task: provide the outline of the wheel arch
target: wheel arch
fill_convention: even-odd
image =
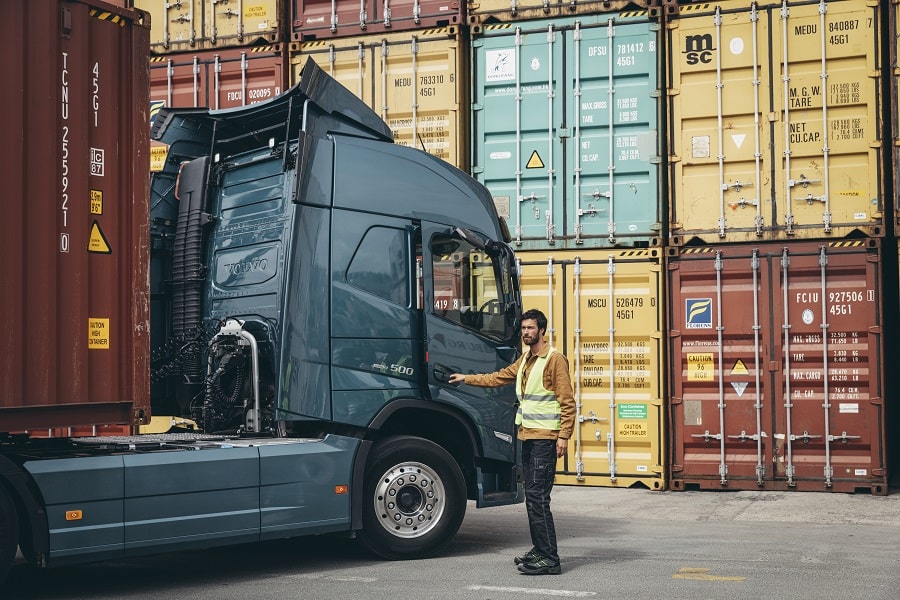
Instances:
[[[0,484],[11,498],[16,508],[19,525],[19,542],[24,554],[27,550],[35,555],[26,557],[30,560],[34,560],[38,557],[46,557],[49,551],[49,532],[46,512],[42,498],[36,484],[28,473],[18,464],[6,456],[0,454]]]
[[[369,453],[376,442],[387,437],[402,435],[414,436],[431,441],[448,451],[458,464],[465,480],[467,498],[473,499],[475,492],[475,461],[483,455],[483,449],[473,423],[459,411],[448,406],[430,404],[414,399],[399,399],[384,407],[373,419],[369,427],[370,433],[358,452],[353,474],[353,490],[362,490]],[[353,493],[351,500],[351,515],[352,529],[357,530],[362,527],[362,513],[363,493]]]

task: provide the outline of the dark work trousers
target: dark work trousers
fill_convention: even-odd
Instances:
[[[523,456],[523,468],[525,479],[525,501],[533,547],[537,552],[557,563],[559,559],[554,521],[550,508],[551,493],[556,470],[556,440],[537,439],[522,441]]]

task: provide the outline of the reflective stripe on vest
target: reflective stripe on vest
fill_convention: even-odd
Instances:
[[[559,430],[561,426],[561,406],[554,392],[547,390],[543,384],[543,373],[550,356],[556,351],[552,347],[545,357],[537,357],[534,366],[529,374],[524,393],[522,393],[522,377],[528,354],[524,356],[519,368],[516,381],[516,392],[519,399],[519,406],[517,411],[515,423],[529,429],[538,429]]]

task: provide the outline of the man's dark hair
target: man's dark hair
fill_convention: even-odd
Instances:
[[[532,319],[536,321],[539,331],[546,332],[547,324],[547,319],[543,312],[539,310],[535,309],[531,309],[522,314],[521,320]]]

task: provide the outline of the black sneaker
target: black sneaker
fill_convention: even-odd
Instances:
[[[519,572],[528,575],[556,575],[561,574],[561,568],[560,563],[554,562],[550,559],[545,557],[541,557],[534,561],[520,564],[518,567]]]
[[[533,548],[523,555],[514,557],[514,564],[519,565],[525,563],[533,562],[542,556]]]

